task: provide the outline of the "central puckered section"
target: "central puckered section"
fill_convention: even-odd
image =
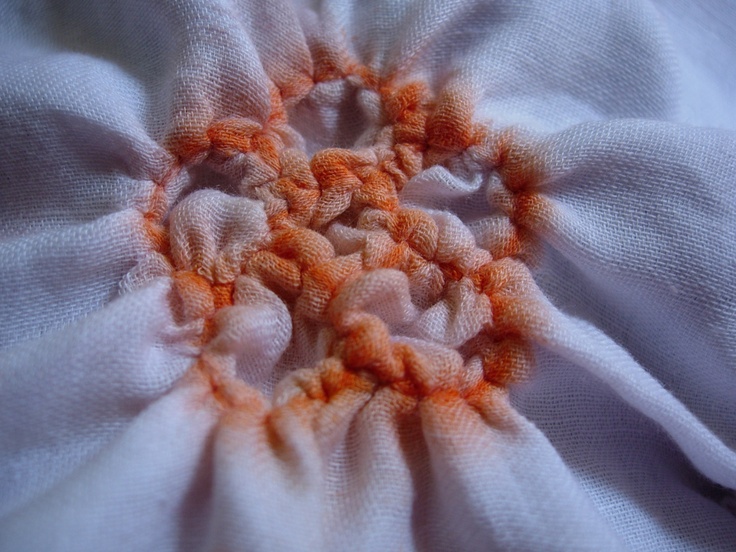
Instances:
[[[217,119],[202,133],[175,137],[173,148],[187,171],[214,171],[233,182],[232,186],[194,190],[177,204],[167,220],[179,319],[200,328],[200,366],[222,387],[237,380],[268,393],[290,373],[309,397],[325,400],[346,387],[394,386],[407,394],[422,396],[444,390],[469,396],[478,385],[503,386],[524,371],[529,362],[529,350],[516,328],[516,302],[529,275],[517,257],[524,252],[526,237],[520,218],[533,207],[533,197],[525,191],[529,175],[515,155],[509,135],[493,135],[472,121],[473,105],[459,88],[447,88],[435,98],[421,82],[398,83],[375,77],[366,68],[342,61],[316,71],[313,86],[292,98],[274,89],[270,117],[265,123],[243,118]],[[454,208],[490,214],[467,227],[454,212]],[[318,147],[327,140],[352,147]]]

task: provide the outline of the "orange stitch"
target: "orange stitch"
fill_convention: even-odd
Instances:
[[[178,271],[173,274],[173,285],[172,290],[176,295],[176,300],[171,304],[175,320],[181,324],[199,319],[208,319],[216,312],[215,299],[209,282],[198,274],[188,271]]]
[[[455,264],[451,263],[438,263],[439,268],[446,279],[450,281],[460,281],[465,275]]]
[[[177,176],[180,167],[175,163],[164,175],[162,178],[154,180],[154,187],[146,210],[143,214],[143,226],[144,234],[154,250],[166,255],[169,253],[169,239],[168,228],[162,223],[165,217],[168,209],[168,200],[166,192],[167,183]]]
[[[259,276],[267,286],[276,288],[276,291],[285,292],[294,297],[300,290],[302,286],[302,274],[297,263],[280,257],[271,251],[258,251],[250,260],[247,265],[247,272]]]
[[[270,228],[277,230],[292,227],[293,221],[288,210],[269,209],[273,206],[266,206],[266,212],[268,216],[268,223]]]
[[[375,72],[368,68],[357,62],[353,62],[348,68],[348,74],[358,77],[364,88],[371,90],[378,90],[381,85],[381,78]]]
[[[510,132],[505,132],[498,140],[494,162],[506,188],[513,193],[530,190],[539,179],[539,168],[536,164],[533,157],[528,154]]]
[[[380,89],[380,93],[383,100],[384,114],[387,124],[392,124],[404,122],[406,118],[411,116],[427,104],[427,100],[430,94],[426,84],[419,82],[412,82],[398,89],[389,86],[385,86]],[[417,137],[423,140],[424,136]]]
[[[427,143],[427,135],[425,129],[431,105],[428,100],[429,93],[424,83],[412,83],[394,92],[389,89],[382,89],[382,95],[384,99],[384,115],[388,123],[393,125],[393,139],[398,144],[419,144],[423,145]]]
[[[245,409],[258,410],[258,403],[252,399],[259,393],[245,384],[245,383],[229,374],[222,364],[222,360],[204,351],[195,362],[190,371],[197,377],[202,378],[209,387],[211,395],[222,407],[229,409]]]
[[[229,119],[214,122],[207,130],[208,147],[219,151],[226,155],[234,155],[241,152],[246,152],[252,150],[252,138],[257,132],[261,130],[261,125],[246,119]]]
[[[396,212],[395,216],[388,221],[388,228],[394,238],[398,241],[405,241],[415,250],[421,254],[424,258],[429,260],[433,259],[436,254],[439,236],[437,225],[428,214],[422,211],[414,209],[402,209]]]
[[[283,113],[283,122],[286,124],[288,117],[286,113],[286,108],[296,104],[309,94],[315,83],[310,75],[312,71],[311,70],[301,75],[294,75],[292,80],[278,83],[278,87],[274,86],[275,90],[284,108]],[[282,121],[282,114],[280,111],[276,119],[280,122]],[[272,91],[272,104],[275,102]]]
[[[255,134],[252,138],[253,149],[258,152],[260,157],[268,167],[279,173],[280,167],[278,149],[274,139],[272,137],[265,134]]]
[[[495,327],[486,329],[461,347],[462,355],[469,358],[478,355],[482,363],[485,381],[497,387],[506,387],[510,384],[521,380],[527,375],[533,362],[533,355],[531,347],[525,339],[518,335],[502,335]]]
[[[362,392],[373,392],[375,384],[359,374],[346,370],[341,360],[332,356],[321,361],[310,372],[309,376],[303,376],[296,382],[310,400],[318,400],[326,403],[347,390]]]
[[[465,149],[470,146],[473,135],[472,117],[473,107],[471,102],[467,95],[448,90],[443,93],[437,106],[430,116],[427,122],[427,141],[431,146],[455,152]]]
[[[515,228],[513,233],[500,243],[496,245],[490,250],[494,258],[516,257],[521,256],[524,251],[528,248],[528,241],[524,232],[517,228]]]
[[[152,220],[160,222],[165,215],[168,207],[166,193],[164,184],[160,182],[154,182],[155,185],[149,203],[149,207],[146,216]]]
[[[425,144],[413,144],[399,143],[394,146],[394,151],[396,155],[397,168],[409,177],[414,176],[420,172],[423,166],[423,156],[426,149]]]
[[[299,311],[309,318],[322,321],[330,301],[340,286],[351,276],[359,272],[362,268],[360,259],[354,256],[347,257],[337,257],[326,263],[314,267],[305,272],[303,276],[303,289],[297,303]]]
[[[335,254],[333,246],[325,237],[311,230],[299,227],[278,232],[274,237],[270,248],[278,255],[287,258],[295,259],[300,263],[302,270],[310,268],[326,262],[333,258]]]
[[[190,165],[207,153],[212,145],[206,131],[201,133],[183,132],[174,132],[167,140],[167,149],[176,155],[182,165]]]
[[[222,308],[233,304],[234,288],[234,284],[232,281],[227,283],[214,283],[212,286],[212,290],[214,301],[214,307],[216,311]]]
[[[289,179],[280,179],[275,187],[275,191],[287,201],[288,207],[287,212],[290,219],[300,226],[308,224],[312,217],[314,212],[314,208],[320,196],[318,190],[306,190],[298,187],[294,182]]]
[[[283,89],[279,89],[274,83],[270,84],[270,99],[271,109],[267,124],[272,127],[278,127],[288,124],[288,117],[283,100],[285,91],[292,97],[302,95],[306,95],[306,90],[310,89],[313,85],[311,79],[304,79],[307,80],[291,85],[287,84]]]
[[[352,197],[358,205],[363,205],[374,208],[385,210],[393,210],[397,208],[399,203],[395,185],[390,175],[381,170],[373,170],[362,179],[362,186],[355,189]]]
[[[157,221],[156,215],[152,213],[146,213],[144,216],[144,231],[147,238],[152,247],[152,249],[167,254],[169,245],[168,238],[168,229]]]
[[[325,402],[346,388],[351,387],[362,379],[345,370],[342,362],[335,358],[330,358],[323,361],[320,371],[320,388],[323,392]]]
[[[350,64],[347,57],[343,52],[329,46],[324,42],[320,41],[311,46],[311,50],[313,62],[313,81],[317,83],[344,78],[348,73],[348,68]]]
[[[486,380],[495,386],[504,387],[513,382],[521,380],[527,373],[533,361],[533,356],[531,348],[527,342],[518,336],[508,336],[498,341],[491,346],[485,348],[483,352],[483,366]]]
[[[430,391],[426,386],[422,384],[420,375],[422,371],[422,362],[414,348],[405,344],[397,344],[394,348],[395,353],[400,357],[401,363],[406,374],[406,381],[411,382],[411,386],[409,390],[414,392],[419,396],[424,396]]]
[[[338,331],[348,331],[344,338],[342,355],[346,366],[353,370],[367,370],[379,377],[382,381],[399,379],[401,368],[393,357],[391,345],[390,332],[381,319],[371,314],[362,313],[360,314],[346,314],[340,317],[340,321],[336,324]]]

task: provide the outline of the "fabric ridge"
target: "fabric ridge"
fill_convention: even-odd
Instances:
[[[0,550],[300,551],[305,550],[733,550],[736,542],[736,114],[731,99],[736,91],[736,12],[726,1],[695,8],[683,2],[347,1],[188,0],[57,3],[6,1],[0,9],[0,277]]]

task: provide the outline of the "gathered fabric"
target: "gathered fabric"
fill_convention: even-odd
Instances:
[[[399,2],[213,0],[18,2],[0,6],[0,532],[0,550],[306,551],[379,550],[733,550],[736,545],[736,94],[736,11],[727,0],[696,6],[682,0],[625,2],[422,0]]]

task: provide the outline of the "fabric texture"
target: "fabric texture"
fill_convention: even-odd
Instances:
[[[736,87],[736,6],[730,0],[591,2],[557,0],[275,1],[239,0],[85,1],[5,0],[0,9],[0,551],[659,550],[736,550]]]

